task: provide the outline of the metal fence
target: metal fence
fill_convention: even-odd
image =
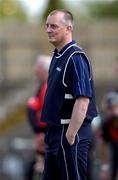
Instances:
[[[32,67],[34,63],[36,56],[38,53],[38,51],[39,47],[37,42],[34,42],[30,40],[26,40],[20,41],[21,40],[13,41],[13,39],[11,43],[11,41],[0,41],[0,87],[5,88],[5,87],[9,87],[11,83],[13,86],[13,83],[19,83],[21,80],[22,82],[30,79],[32,74]]]

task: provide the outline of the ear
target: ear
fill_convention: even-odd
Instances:
[[[73,29],[72,26],[67,26],[67,30],[72,32]]]

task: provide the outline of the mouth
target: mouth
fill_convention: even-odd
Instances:
[[[51,35],[47,36],[50,38],[48,39],[54,38],[54,36],[50,36]]]
[[[50,38],[54,38],[54,35],[50,34],[48,34],[49,39]]]

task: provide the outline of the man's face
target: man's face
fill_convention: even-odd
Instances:
[[[103,110],[106,115],[109,116],[113,116],[118,117],[118,104],[114,105],[106,106],[104,110]]]
[[[113,115],[118,117],[118,104],[114,105],[111,109]]]
[[[66,36],[67,35],[69,31],[67,26],[63,23],[63,18],[64,14],[62,13],[57,13],[53,15],[49,15],[46,22],[46,31],[48,35],[49,41],[51,43],[55,46],[57,46],[61,44],[63,44],[64,40],[65,40]]]

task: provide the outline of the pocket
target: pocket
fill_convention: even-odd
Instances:
[[[77,145],[78,143],[78,135],[76,135],[75,138],[75,140],[73,144],[71,146],[67,139],[65,135],[65,139],[64,137],[66,144],[70,146],[71,147],[73,147]]]

